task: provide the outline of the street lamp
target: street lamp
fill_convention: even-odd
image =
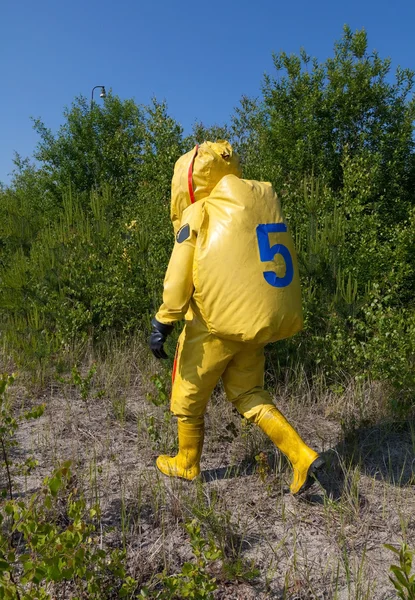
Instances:
[[[106,98],[106,93],[105,86],[103,86],[97,85],[99,86],[95,86],[92,90],[91,97],[91,107],[92,109],[93,102],[94,90],[98,88],[101,88],[100,98]]]

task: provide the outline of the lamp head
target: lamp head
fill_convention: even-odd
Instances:
[[[106,93],[105,86],[102,86],[101,89],[100,98],[106,98]]]

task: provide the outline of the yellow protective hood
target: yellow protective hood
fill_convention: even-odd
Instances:
[[[172,180],[171,217],[176,234],[180,226],[183,211],[191,204],[208,196],[220,180],[226,175],[235,175],[241,178],[241,171],[239,157],[234,153],[229,141],[219,140],[215,142],[206,141],[200,145],[196,145],[192,150],[181,157],[176,162]]]

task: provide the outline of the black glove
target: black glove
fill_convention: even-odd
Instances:
[[[160,358],[164,359],[169,358],[164,350],[163,345],[165,342],[167,337],[173,329],[173,325],[166,325],[159,322],[153,317],[152,324],[153,328],[149,340],[149,346],[153,354],[156,358]]]

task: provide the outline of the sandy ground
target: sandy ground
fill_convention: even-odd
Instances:
[[[214,395],[208,412],[201,478],[192,482],[166,478],[155,469],[155,458],[161,452],[174,452],[176,440],[175,424],[164,407],[156,406],[145,398],[148,387],[137,372],[127,388],[112,386],[97,397],[83,402],[76,387],[65,384],[52,384],[35,399],[18,382],[12,391],[16,407],[46,403],[44,415],[36,421],[24,423],[18,431],[19,452],[24,455],[32,451],[40,464],[28,478],[18,480],[18,494],[27,495],[37,491],[44,477],[63,460],[72,460],[74,473],[87,497],[101,502],[104,537],[110,546],[126,541],[130,573],[144,584],[165,567],[171,573],[179,571],[184,561],[193,559],[183,521],[198,518],[206,536],[212,535],[228,557],[239,565],[231,576],[225,574],[220,565],[211,565],[219,583],[217,599],[285,598],[291,600],[310,599],[351,599],[384,600],[396,597],[388,576],[393,556],[384,544],[399,544],[404,540],[415,547],[415,428],[393,423],[376,423],[372,416],[370,424],[348,432],[345,440],[336,406],[341,406],[342,398],[327,398],[319,404],[293,397],[275,398],[278,406],[299,430],[308,443],[324,453],[328,463],[320,482],[298,499],[288,492],[290,472],[285,460],[260,431],[241,420],[219,391]],[[266,458],[260,469],[255,459],[261,451]]]

